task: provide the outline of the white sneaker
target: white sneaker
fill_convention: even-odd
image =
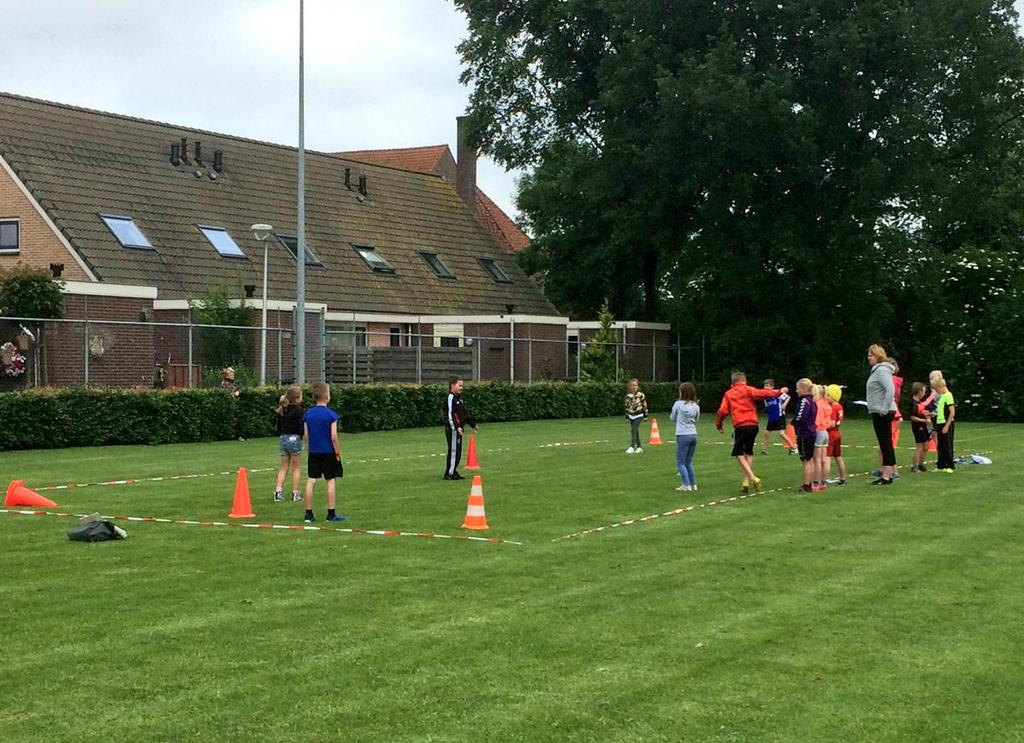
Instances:
[[[625,451],[626,454],[634,454],[636,451],[632,446],[628,448]]]
[[[691,491],[691,486],[687,485],[681,485],[674,490],[678,491],[682,491],[687,492]]]
[[[696,485],[695,484],[690,487],[691,491],[697,491],[698,489]]]
[[[640,447],[636,447],[634,451],[635,454],[643,453],[643,449]]]

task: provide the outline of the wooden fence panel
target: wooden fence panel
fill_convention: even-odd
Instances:
[[[372,354],[369,348],[359,348],[355,356],[355,377],[353,381],[353,359],[351,351],[327,350],[325,354],[325,381],[329,383],[367,383],[371,381],[372,375]]]

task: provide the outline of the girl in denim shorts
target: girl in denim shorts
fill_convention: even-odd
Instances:
[[[274,501],[279,502],[284,500],[283,490],[284,480],[290,468],[292,475],[292,501],[302,501],[300,489],[300,472],[304,430],[301,387],[291,386],[281,397],[276,411],[279,437],[279,446],[281,461],[274,494]]]

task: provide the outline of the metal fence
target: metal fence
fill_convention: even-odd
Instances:
[[[443,383],[452,375],[471,381],[495,381],[525,383],[544,381],[574,381],[587,378],[584,352],[592,342],[564,339],[539,338],[519,335],[476,335],[452,336],[435,333],[407,333],[374,332],[355,328],[327,330],[324,335],[325,377],[328,382],[352,383]],[[643,381],[673,381],[703,378],[705,363],[700,347],[682,345],[678,342],[669,344],[614,343],[607,350],[616,380],[623,381],[634,376]]]
[[[207,325],[189,322],[162,322],[146,320],[0,318],[0,391],[36,386],[199,387],[218,383],[223,365],[237,366],[241,384],[258,383],[264,376],[268,384],[290,383],[295,377],[294,340],[291,328],[276,325],[266,327]],[[590,340],[532,337],[530,333],[510,335],[458,335],[411,332],[373,332],[357,326],[339,328],[307,321],[306,354],[308,380],[320,379],[337,384],[394,383],[426,384],[446,382],[451,375],[469,380],[526,383],[545,381],[574,381],[587,378],[585,356]],[[616,380],[667,381],[703,379],[706,366],[702,348],[681,344],[677,335],[674,343],[613,343],[605,349]]]

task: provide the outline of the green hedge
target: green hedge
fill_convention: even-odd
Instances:
[[[129,444],[185,443],[272,436],[276,434],[275,408],[282,390],[275,388],[244,389],[237,400],[218,388],[174,391],[77,388],[0,393],[0,450]],[[625,384],[586,382],[519,385],[485,383],[465,385],[464,398],[468,407],[481,423],[542,419],[598,417],[622,414]],[[441,425],[446,388],[442,386],[349,386],[333,385],[331,407],[339,412],[343,432],[362,432]],[[677,394],[675,383],[644,384],[652,414],[666,417]],[[699,385],[702,406],[710,410],[717,404],[724,384]],[[303,403],[312,404],[308,390]]]

